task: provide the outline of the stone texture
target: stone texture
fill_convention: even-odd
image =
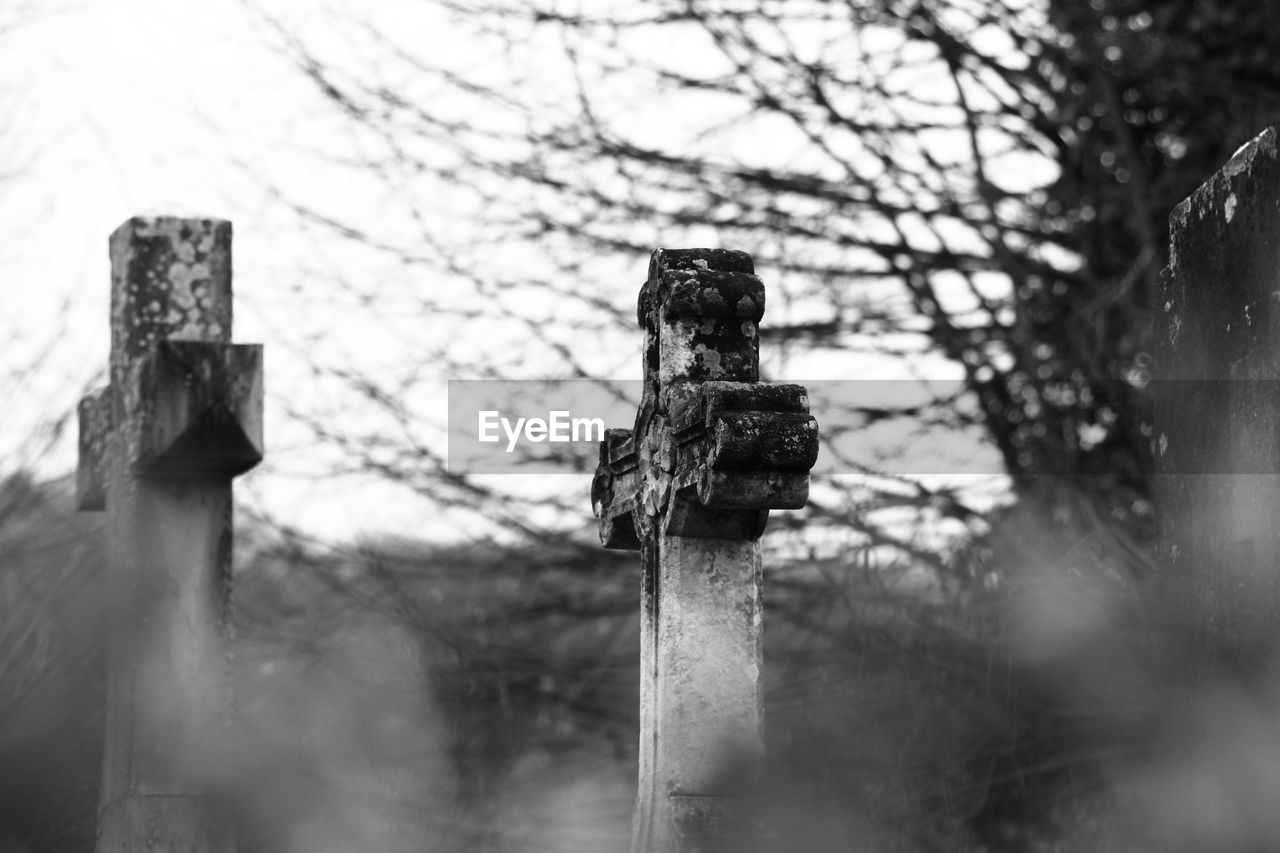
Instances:
[[[221,220],[166,217],[131,218],[110,235],[112,279],[110,382],[114,397],[113,414],[115,423],[123,423],[127,412],[137,403],[129,373],[161,340],[229,342],[232,328],[231,223]]]

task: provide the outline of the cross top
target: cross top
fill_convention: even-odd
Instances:
[[[658,250],[653,253],[638,305],[638,322],[645,331],[643,395],[634,428],[607,430],[593,487],[593,508],[600,521],[601,541],[607,548],[636,549],[656,532],[696,538],[755,539],[761,535],[770,509],[799,509],[808,501],[808,472],[816,460],[819,441],[816,422],[808,413],[808,397],[802,386],[759,383],[758,325],[764,313],[764,286],[754,274],[753,259],[744,252],[712,249]]]
[[[233,476],[254,466],[262,457],[262,347],[228,344],[232,333],[231,224],[223,220],[162,217],[132,217],[110,236],[112,271],[110,385],[86,396],[79,404],[80,456],[77,478],[78,507],[85,510],[103,510],[106,505],[109,443],[129,471],[139,476]]]

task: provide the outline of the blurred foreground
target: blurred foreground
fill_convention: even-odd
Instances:
[[[1060,542],[1035,520],[1010,513],[979,560],[1004,560],[1006,584],[960,588],[867,560],[775,562],[767,582],[768,733],[773,767],[766,799],[784,849],[1173,851],[1265,849],[1280,840],[1280,819],[1268,804],[1280,789],[1280,735],[1272,722],[1279,699],[1273,665],[1209,689],[1181,664],[1183,637],[1107,559],[1106,542]],[[245,851],[597,851],[626,849],[635,779],[638,566],[585,540],[514,552],[495,545],[443,549],[404,539],[333,552],[248,528],[234,581],[236,705],[224,794]],[[13,478],[1,491],[0,852],[89,850],[93,843],[101,730],[101,551],[96,521],[71,512],[69,488]]]

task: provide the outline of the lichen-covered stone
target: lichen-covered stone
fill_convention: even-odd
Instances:
[[[759,322],[765,311],[765,294],[763,285],[757,277],[748,273],[703,269],[690,270],[664,270],[660,286],[663,313],[666,318],[736,318]]]
[[[138,405],[127,380],[134,364],[163,340],[229,342],[232,328],[231,223],[221,220],[166,217],[135,218],[124,222],[110,237],[112,276],[110,377],[115,396],[113,411],[117,422],[123,422],[125,413]]]

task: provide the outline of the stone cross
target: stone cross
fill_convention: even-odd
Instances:
[[[757,785],[761,767],[762,565],[759,541],[770,509],[802,509],[808,498],[808,473],[818,453],[818,434],[803,387],[759,383],[758,324],[764,311],[764,290],[749,255],[734,250],[658,250],[653,253],[637,314],[645,333],[643,396],[633,430],[607,430],[593,487],[593,505],[604,547],[642,551],[641,719],[639,783],[633,839],[634,853],[667,853],[746,841],[760,832],[745,796]]]
[[[231,479],[262,460],[262,346],[232,344],[231,225],[223,220],[160,218],[131,218],[111,235],[110,246],[112,270],[110,384],[80,401],[80,460],[77,479],[78,508],[108,512],[109,639],[106,729],[97,850],[101,853],[150,850],[231,851],[230,832],[211,814],[209,797],[228,703],[227,654],[224,631],[232,542]]]

